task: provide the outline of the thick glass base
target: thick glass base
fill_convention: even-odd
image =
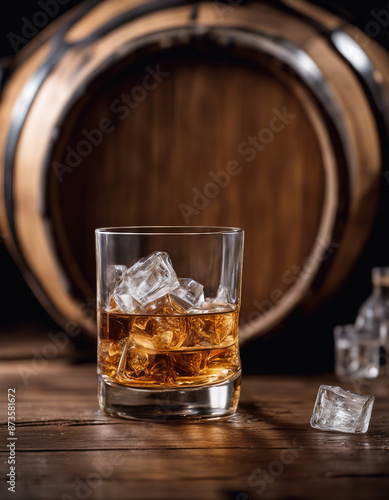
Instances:
[[[98,391],[99,403],[101,410],[112,416],[130,419],[142,419],[153,420],[157,422],[163,422],[167,420],[188,420],[208,419],[224,417],[234,414],[238,404],[241,382],[241,374],[239,371],[234,378],[228,381],[214,385],[189,388],[160,389],[138,388],[121,385],[112,382],[98,375]]]

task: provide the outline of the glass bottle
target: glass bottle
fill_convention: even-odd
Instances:
[[[376,267],[372,269],[372,277],[373,291],[372,293],[359,309],[356,321],[356,325],[358,328],[379,330],[381,322],[389,320],[389,267]]]
[[[382,371],[389,375],[389,337],[387,333],[389,329],[389,267],[376,267],[372,269],[372,279],[373,289],[372,293],[359,309],[355,325],[359,329],[366,331],[370,331],[373,337],[381,338],[382,346],[380,359]]]

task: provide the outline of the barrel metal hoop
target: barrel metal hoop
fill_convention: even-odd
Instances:
[[[388,139],[389,137],[389,94],[385,91],[383,86],[375,77],[376,69],[368,56],[354,39],[349,34],[342,30],[338,30],[331,33],[330,40],[332,45],[342,57],[357,77],[365,92],[368,100],[372,108],[376,119],[379,125],[378,132],[380,136],[381,148],[383,155],[389,155]]]
[[[324,24],[291,6],[286,4],[284,0],[261,0],[264,2],[311,25],[319,34],[323,35],[351,69],[364,89],[368,100],[373,110],[376,119],[379,125],[378,130],[380,136],[381,148],[383,155],[389,156],[389,148],[388,144],[389,130],[389,97],[388,93],[384,91],[383,87],[375,78],[375,68],[368,56],[354,39],[346,32],[342,29],[347,25],[344,22],[340,23],[338,28],[334,30],[327,28]]]
[[[326,37],[329,37],[331,33],[331,30],[317,20],[312,18],[306,14],[294,8],[290,5],[286,4],[284,0],[258,0],[262,3],[268,4],[268,5],[294,17],[300,20],[305,22],[311,26],[320,34]]]

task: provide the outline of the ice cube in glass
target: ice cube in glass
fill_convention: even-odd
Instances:
[[[142,258],[129,268],[123,279],[128,283],[129,294],[144,307],[148,304],[162,297],[175,289],[180,285],[170,259],[167,253],[157,251],[144,258]]]

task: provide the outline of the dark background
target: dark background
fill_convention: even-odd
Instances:
[[[364,251],[353,271],[340,290],[319,310],[307,316],[297,310],[278,331],[252,341],[242,348],[242,361],[245,373],[315,373],[333,370],[333,345],[332,332],[335,325],[353,322],[358,308],[371,291],[370,274],[371,267],[378,265],[389,265],[389,239],[387,235],[389,226],[389,185],[382,174],[378,215],[371,235]],[[53,324],[46,313],[31,293],[0,238],[0,331],[10,331],[9,327],[24,322],[33,325],[38,323],[55,332],[60,328]],[[20,36],[25,19],[30,19],[41,8],[38,0],[0,0],[0,57],[12,56],[15,52],[9,39],[10,32]],[[364,31],[368,22],[373,21],[372,11],[389,10],[389,3],[385,1],[359,1],[352,0],[330,1],[317,1],[315,3],[330,10],[359,27]],[[389,50],[389,27],[382,29],[375,39]],[[58,16],[79,3],[80,0],[60,0]],[[384,162],[383,175],[389,168],[387,157]]]

